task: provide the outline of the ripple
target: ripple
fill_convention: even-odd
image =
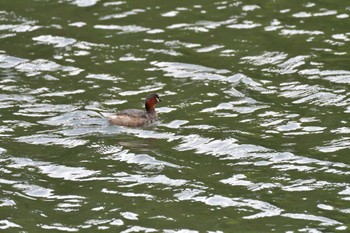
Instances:
[[[114,81],[121,80],[121,78],[117,77],[107,74],[90,74],[86,76],[86,78],[93,79],[108,81]]]
[[[101,190],[101,192],[114,195],[117,194],[127,197],[138,197],[145,198],[147,200],[154,200],[155,198],[154,196],[147,194],[142,193],[126,192],[122,192],[111,190],[109,190],[105,188]]]
[[[325,143],[326,145],[316,147],[315,149],[321,152],[325,153],[329,153],[338,151],[348,149],[350,146],[350,137],[344,137],[342,138],[333,140],[329,142]]]
[[[202,53],[211,52],[218,49],[225,47],[221,45],[213,45],[206,47],[197,49],[197,52]]]
[[[227,103],[221,103],[217,106],[216,107],[206,108],[201,111],[202,112],[215,112],[221,110],[230,110],[241,114],[245,114],[252,113],[256,111],[262,109],[270,107],[266,105],[260,105],[259,107],[259,103],[254,100],[249,98],[246,98],[239,101],[234,101]],[[237,115],[226,114],[221,115],[225,117],[231,116],[235,116]],[[249,106],[240,106],[238,105],[243,105],[245,104]]]
[[[301,128],[300,123],[294,122],[289,122],[285,125],[282,125],[277,127],[277,130],[280,131],[293,131]]]
[[[39,26],[27,25],[0,25],[0,29],[1,31],[4,30],[9,30],[15,32],[30,32],[38,29],[42,27]]]
[[[242,212],[243,211],[250,212],[256,210],[261,212],[255,214],[243,217],[245,219],[253,219],[267,217],[275,216],[280,214],[283,210],[268,203],[256,200],[236,198],[230,198],[223,196],[219,195],[215,195],[208,197],[201,195],[202,191],[187,189],[174,195],[181,201],[191,201],[200,202],[205,204],[209,206],[214,206],[223,208],[232,207],[240,208]]]
[[[184,54],[177,52],[173,50],[165,49],[147,49],[147,52],[157,54],[157,53],[164,54],[172,56],[180,56]]]
[[[259,183],[255,183],[246,179],[248,177],[243,174],[236,174],[229,178],[220,180],[221,183],[230,185],[231,186],[242,186],[247,188],[248,190],[253,191],[257,191],[261,190],[266,189],[270,190],[274,188],[282,187],[282,184],[278,183],[262,183],[264,182]]]
[[[149,176],[143,175],[129,175],[123,174],[121,177],[118,173],[117,179],[119,182],[127,184],[127,183],[131,183],[133,185],[132,186],[144,184],[159,184],[167,186],[181,186],[187,183],[187,181],[182,179],[171,179],[164,175]]]
[[[140,90],[134,91],[136,90],[132,90],[119,92],[119,95],[124,96],[129,96],[142,94],[147,93],[158,91],[162,89],[165,85],[164,83],[155,83],[149,86],[144,86],[140,87]]]
[[[209,31],[217,28],[224,25],[229,25],[234,23],[238,20],[234,19],[227,19],[229,20],[220,21],[214,22],[216,21],[199,21],[195,23],[191,24],[185,23],[178,23],[167,26],[167,29],[171,29],[175,30],[176,29],[180,29],[192,31],[197,32],[209,32]]]
[[[47,198],[52,195],[52,189],[47,189],[39,186],[33,185],[17,184],[13,186],[15,187],[15,188],[23,190],[24,193],[28,196],[35,198],[39,197],[43,197]]]
[[[324,9],[320,12],[315,13],[305,12],[300,12],[293,14],[293,17],[297,18],[301,18],[318,17],[327,16],[336,15],[337,13],[337,11],[335,10],[330,10]]]
[[[226,78],[226,77],[221,74],[230,72],[227,70],[219,70],[212,68],[198,65],[182,63],[162,62],[153,62],[150,64],[157,67],[163,71],[166,72],[166,76],[169,76],[177,78],[191,78],[195,80],[203,80],[207,79],[212,80],[222,80]]]
[[[146,154],[138,154],[132,153],[127,150],[123,150],[122,147],[109,147],[111,148],[103,149],[101,152],[104,154],[113,154],[106,157],[103,159],[108,159],[125,162],[129,164],[146,165],[146,169],[162,168],[165,166],[176,168],[180,168],[180,166],[166,162],[158,160],[157,159]]]
[[[125,218],[125,219],[132,220],[138,220],[138,214],[137,214],[130,212],[121,212],[121,214],[120,212],[121,216]]]
[[[269,151],[265,148],[261,147],[247,144],[243,145],[238,145],[237,140],[232,138],[223,140],[209,138],[205,138],[195,134],[191,134],[182,138],[182,143],[175,148],[180,151],[193,150],[198,154],[207,154],[215,156],[222,156],[227,159],[237,159],[245,157],[248,157],[250,153]]]
[[[279,52],[264,52],[263,54],[256,56],[250,56],[242,57],[241,60],[246,61],[251,64],[258,66],[270,64],[274,65],[280,63],[288,57],[288,54]]]
[[[14,37],[18,35],[18,33],[22,33],[31,32],[42,28],[42,26],[37,25],[37,21],[31,19],[25,18],[19,15],[12,11],[6,12],[4,7],[4,9],[0,12],[0,31],[4,31],[15,32],[13,33],[0,34],[0,38],[4,39],[5,38]]]
[[[62,113],[68,111],[73,111],[77,109],[78,108],[71,105],[62,105],[42,104],[34,104],[30,103],[32,104],[25,104],[21,105],[21,109],[15,114],[20,115],[31,116],[31,114],[35,114],[33,115],[36,116],[40,114],[40,116],[44,116],[49,117],[47,116],[52,116],[58,113]]]
[[[21,226],[10,221],[6,220],[0,220],[0,229],[4,229],[15,228],[22,228]]]
[[[323,210],[334,210],[334,207],[329,205],[322,204],[318,204],[317,207]]]
[[[283,187],[283,191],[284,190],[291,192],[299,192],[310,191],[312,190],[326,188],[330,183],[322,181],[316,181],[315,179],[312,179],[308,180],[297,180],[293,181],[291,185]]]
[[[179,11],[171,11],[161,14],[162,17],[174,17],[178,15],[179,13]]]
[[[281,90],[280,95],[284,97],[290,98],[297,99],[292,102],[296,104],[301,104],[306,103],[313,104],[321,106],[345,106],[350,104],[347,99],[345,95],[337,93],[331,93],[329,89],[323,88],[319,86],[313,86],[296,83],[285,83],[281,85]]]
[[[183,125],[188,123],[190,121],[182,120],[175,120],[171,122],[166,125],[167,127],[171,128],[175,128],[175,129],[179,128]]]
[[[350,134],[350,128],[348,127],[342,127],[332,130],[332,133],[343,134]]]
[[[253,11],[259,9],[260,9],[262,8],[257,5],[244,5],[242,8],[243,11]]]
[[[0,207],[9,206],[14,206],[17,204],[12,200],[6,199],[4,200],[0,200],[2,203],[1,202]],[[0,182],[3,183],[5,182]]]
[[[341,83],[349,84],[350,82],[350,71],[346,70],[329,70],[311,69],[305,69],[298,72],[302,75],[306,75],[307,77],[315,79],[315,78],[319,78],[330,81],[330,82],[334,83],[338,83],[343,84]]]
[[[158,230],[154,228],[150,228],[137,226],[134,226],[130,227],[126,230],[122,231],[121,233],[137,232],[148,232],[146,233],[153,232],[157,232]]]
[[[308,214],[284,213],[282,216],[295,219],[301,219],[305,220],[321,222],[321,226],[328,226],[337,225],[341,225],[343,224],[335,220],[325,217],[321,216],[317,216]]]
[[[97,29],[110,30],[115,30],[120,31],[119,34],[130,33],[135,33],[147,31],[151,30],[148,28],[136,25],[128,25],[124,26],[116,25],[96,25],[93,27]]]
[[[85,178],[98,174],[98,173],[99,172],[95,171],[88,170],[82,167],[71,167],[60,165],[52,164],[47,162],[37,161],[25,158],[12,158],[11,160],[13,163],[8,167],[15,168],[34,167],[38,169],[43,174],[45,174],[52,178],[58,178],[66,180],[76,181]]]
[[[79,21],[79,22],[70,23],[69,26],[80,27],[86,26],[86,23],[84,22]]]
[[[221,180],[219,181],[225,184],[229,184],[233,186],[251,186],[253,183],[251,181],[243,180],[247,178],[245,175],[241,174],[238,174],[233,176],[230,178]]]
[[[41,43],[52,45],[57,48],[66,47],[72,45],[76,42],[76,40],[72,38],[68,38],[57,36],[47,35],[44,35],[40,36],[32,38],[35,41],[37,41]]]
[[[68,75],[73,76],[71,75],[76,75],[83,71],[82,69],[77,68],[69,66],[62,66],[54,62],[43,59],[36,59],[36,60],[24,62],[16,66],[16,69],[20,71],[21,72],[26,72],[28,76],[32,76],[37,75],[44,71],[61,71],[68,72]]]
[[[129,16],[132,16],[137,15],[146,11],[143,9],[134,9],[130,11],[126,11],[119,13],[108,15],[101,17],[100,16],[100,20],[104,20],[117,19],[125,18]]]
[[[40,95],[43,97],[63,97],[68,95],[72,95],[84,93],[86,91],[82,89],[77,89],[79,90],[69,91],[65,91],[53,92]]]
[[[13,132],[15,131],[11,128],[7,126],[0,126],[0,135],[3,136],[8,136],[8,133],[9,135],[12,131]],[[0,154],[1,154],[5,152],[6,152],[6,150],[2,148],[0,148]]]
[[[275,66],[277,67],[264,69],[264,71],[272,72],[273,73],[286,74],[290,74],[298,72],[298,70],[297,68],[305,64],[305,60],[309,58],[309,56],[304,56],[300,55],[300,56],[293,57],[280,63]]]
[[[227,26],[228,28],[237,29],[251,29],[256,28],[262,26],[260,23],[255,23],[251,21],[247,21],[247,20],[242,23],[231,24]]]
[[[59,145],[68,148],[73,148],[75,147],[84,145],[88,143],[88,141],[71,137],[71,138],[66,137],[62,138],[57,135],[49,134],[37,134],[35,135],[18,137],[16,141],[35,145],[47,145],[45,146],[52,145]]]
[[[41,224],[40,225],[41,228],[47,230],[54,230],[70,232],[75,232],[79,231],[79,228],[71,227],[64,226],[63,224],[55,223],[51,225]]]
[[[350,186],[347,186],[347,188],[346,186],[344,190],[339,192],[338,194],[340,195],[349,196],[346,198],[350,200]]]
[[[296,35],[323,35],[324,33],[324,32],[316,30],[313,31],[309,30],[305,30],[289,29],[282,29],[280,33],[281,35],[288,36],[293,35],[291,36]]]
[[[145,58],[138,58],[136,57],[132,54],[127,54],[124,56],[119,58],[120,61],[144,61],[147,59]]]
[[[173,133],[167,132],[163,133],[154,131],[146,130],[125,129],[124,133],[125,132],[135,135],[139,138],[144,138],[163,139],[167,139],[168,143],[169,142],[180,139],[182,137]]]
[[[325,92],[319,92],[307,96],[298,100],[297,100],[292,103],[296,103],[298,104],[308,102],[314,104],[318,104],[322,106],[325,105],[334,105],[337,103],[342,101],[345,97],[346,96],[343,96],[331,93]]]
[[[99,2],[99,0],[70,0],[72,4],[77,5],[79,7],[89,7],[94,5],[98,3],[96,2]]]
[[[12,68],[22,63],[28,62],[29,61],[28,59],[24,59],[16,57],[6,55],[2,54],[0,54],[0,68]]]
[[[58,112],[63,114],[47,118],[43,120],[38,121],[38,123],[43,124],[55,126],[72,126],[76,128],[83,126],[94,125],[96,122],[96,118],[101,118],[100,114],[94,111],[87,110],[87,111],[80,110],[76,110],[77,108],[73,106],[66,108],[66,111]],[[83,130],[82,128],[79,129]]]

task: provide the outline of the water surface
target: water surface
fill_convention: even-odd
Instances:
[[[341,0],[308,2],[266,1],[258,4],[252,1],[114,1],[82,0],[1,1],[0,6],[0,175],[0,229],[17,232],[79,232],[103,230],[110,232],[348,232],[350,225],[350,155],[350,114],[349,24],[350,5]],[[140,128],[128,128],[108,125],[106,117],[116,111],[127,108],[143,108],[144,97],[149,93],[158,93],[164,100],[157,107],[162,119],[157,125]]]

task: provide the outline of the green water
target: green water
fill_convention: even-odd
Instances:
[[[343,1],[242,1],[173,1],[25,0],[1,0],[0,8],[0,229],[9,232],[269,232],[348,232],[350,225],[350,134],[349,115],[350,111],[349,24],[350,5]],[[144,97],[149,93],[158,93],[164,100],[156,106],[161,119],[158,124],[141,128],[130,128],[108,125],[107,117],[118,110],[143,107]]]

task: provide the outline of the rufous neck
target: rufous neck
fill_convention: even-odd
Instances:
[[[146,102],[145,105],[146,111],[149,113],[155,112],[155,108],[154,105],[150,104]]]

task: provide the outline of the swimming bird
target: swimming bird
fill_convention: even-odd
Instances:
[[[157,121],[159,119],[157,113],[155,109],[155,105],[161,100],[158,94],[150,94],[146,96],[145,105],[145,112],[144,110],[136,109],[128,109],[120,111],[113,115],[109,116],[109,123],[113,125],[128,126],[130,126],[134,127],[147,125]]]

